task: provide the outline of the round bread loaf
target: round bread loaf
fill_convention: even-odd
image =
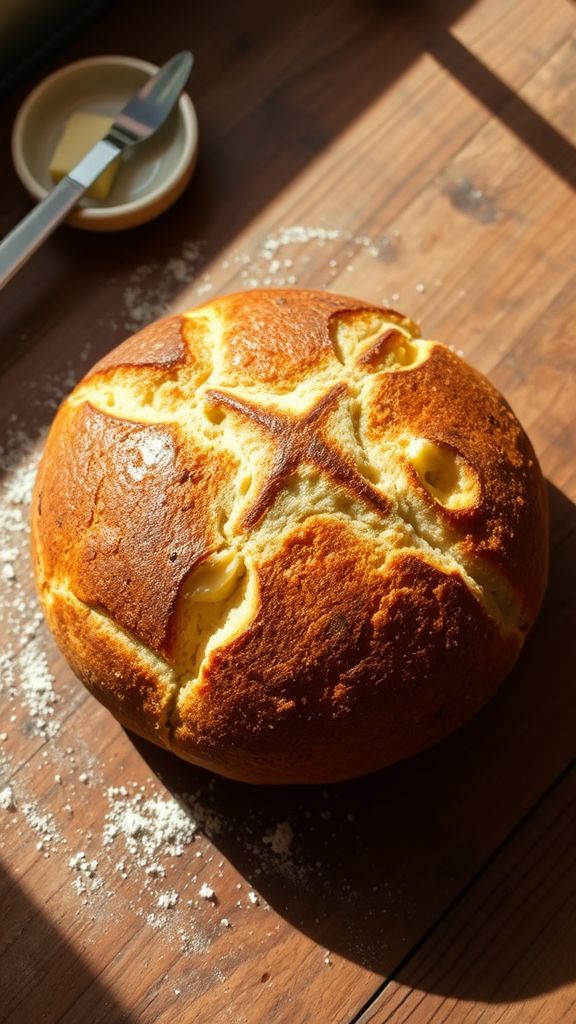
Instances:
[[[98,362],[61,406],[48,438],[33,500],[33,542],[38,587],[48,622],[73,671],[123,725],[190,761],[239,780],[261,783],[318,783],[358,776],[423,750],[463,723],[491,696],[513,665],[541,603],[547,571],[547,508],[543,480],[530,443],[507,403],[489,382],[442,344],[421,339],[416,325],[398,312],[337,295],[308,291],[259,290],[225,297],[150,325]]]

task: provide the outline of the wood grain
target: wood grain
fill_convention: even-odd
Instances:
[[[574,858],[574,838],[576,834],[576,773],[573,766],[519,827],[454,908],[430,934],[419,951],[398,971],[398,979],[388,983],[369,1009],[357,1019],[357,1024],[429,1024],[440,1020],[449,1024],[473,1020],[487,1024],[554,1024],[575,1019],[576,987],[565,982],[574,970],[576,959],[576,878]],[[405,975],[410,985],[399,980]]]
[[[453,738],[428,753],[378,775],[323,790],[250,788],[210,777],[129,736],[80,688],[44,633],[42,643],[56,682],[58,735],[49,741],[38,735],[19,690],[3,709],[0,786],[13,785],[18,809],[1,812],[0,1021],[162,1023],[352,1022],[391,976],[369,1019],[405,1020],[490,1021],[570,1020],[576,970],[555,920],[568,925],[565,812],[570,782],[563,776],[574,749],[574,567],[576,561],[574,200],[569,183],[575,169],[566,143],[574,129],[573,8],[563,0],[548,3],[545,20],[535,0],[384,5],[342,0],[284,5],[273,14],[264,2],[191,6],[168,0],[159,8],[122,0],[62,54],[61,62],[100,52],[128,52],[159,62],[188,44],[197,56],[191,91],[201,119],[201,161],[192,185],[173,210],[151,225],[110,239],[62,229],[0,296],[0,427],[6,438],[15,423],[30,435],[46,426],[61,390],[140,322],[133,293],[141,289],[145,309],[183,308],[213,294],[263,283],[271,266],[261,252],[289,226],[318,228],[321,234],[275,248],[286,283],[332,289],[374,301],[388,298],[423,322],[426,333],[451,343],[500,387],[531,435],[550,484],[552,553],[550,583],[543,611],[517,668],[489,708]],[[151,881],[119,837],[105,847],[102,834],[114,804],[107,790],[122,783],[149,798],[184,800],[200,831],[179,857],[164,857],[167,878]],[[7,230],[29,205],[6,160],[0,168],[0,229]],[[53,816],[58,838],[41,849],[24,801]],[[99,862],[85,892],[76,892],[70,860],[80,852]],[[282,821],[294,830],[289,856],[274,855],[267,840]],[[29,82],[0,105],[0,130],[4,139]],[[173,889],[178,906],[161,915],[157,898]],[[203,243],[198,261],[183,256],[189,243]],[[27,595],[32,593],[30,569],[19,565]],[[216,901],[198,895],[203,881],[214,889]],[[520,922],[518,944],[505,943]]]

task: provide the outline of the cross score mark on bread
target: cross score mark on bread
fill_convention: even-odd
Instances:
[[[331,478],[336,484],[344,487],[383,516],[390,510],[390,502],[367,481],[339,450],[324,439],[321,432],[322,423],[347,390],[346,385],[340,384],[333,387],[303,415],[294,417],[258,407],[230,394],[209,390],[205,396],[211,404],[227,408],[239,416],[247,419],[275,439],[278,451],[258,494],[252,504],[243,514],[241,524],[247,530],[256,525],[273,502],[284,482],[305,462],[311,463]]]
[[[529,442],[503,399],[488,382],[441,344],[421,340],[417,326],[397,312],[325,293],[269,291],[229,296],[146,328],[97,364],[63,405],[51,434],[36,488],[33,529],[38,582],[49,621],[74,670],[123,723],[191,760],[248,781],[327,781],[361,773],[421,749],[455,727],[485,701],[512,664],[540,603],[546,571],[546,511],[542,480]]]

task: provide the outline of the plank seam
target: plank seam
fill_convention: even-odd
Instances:
[[[498,860],[508,846],[520,834],[555,791],[569,776],[576,766],[576,759],[572,759],[540,796],[532,806],[513,827],[448,905],[403,958],[378,987],[355,1015],[346,1022],[346,1024],[362,1024],[363,1018],[390,984],[430,940]],[[379,1024],[385,1024],[384,1020]]]

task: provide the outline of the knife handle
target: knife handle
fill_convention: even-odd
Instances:
[[[86,186],[66,176],[18,224],[5,238],[0,244],[0,289],[4,286],[76,205],[86,190]]]
[[[88,153],[31,211],[5,238],[0,244],[0,289],[4,286],[63,220],[76,205],[82,196],[105,168],[121,154],[125,144],[107,137],[95,144]]]

